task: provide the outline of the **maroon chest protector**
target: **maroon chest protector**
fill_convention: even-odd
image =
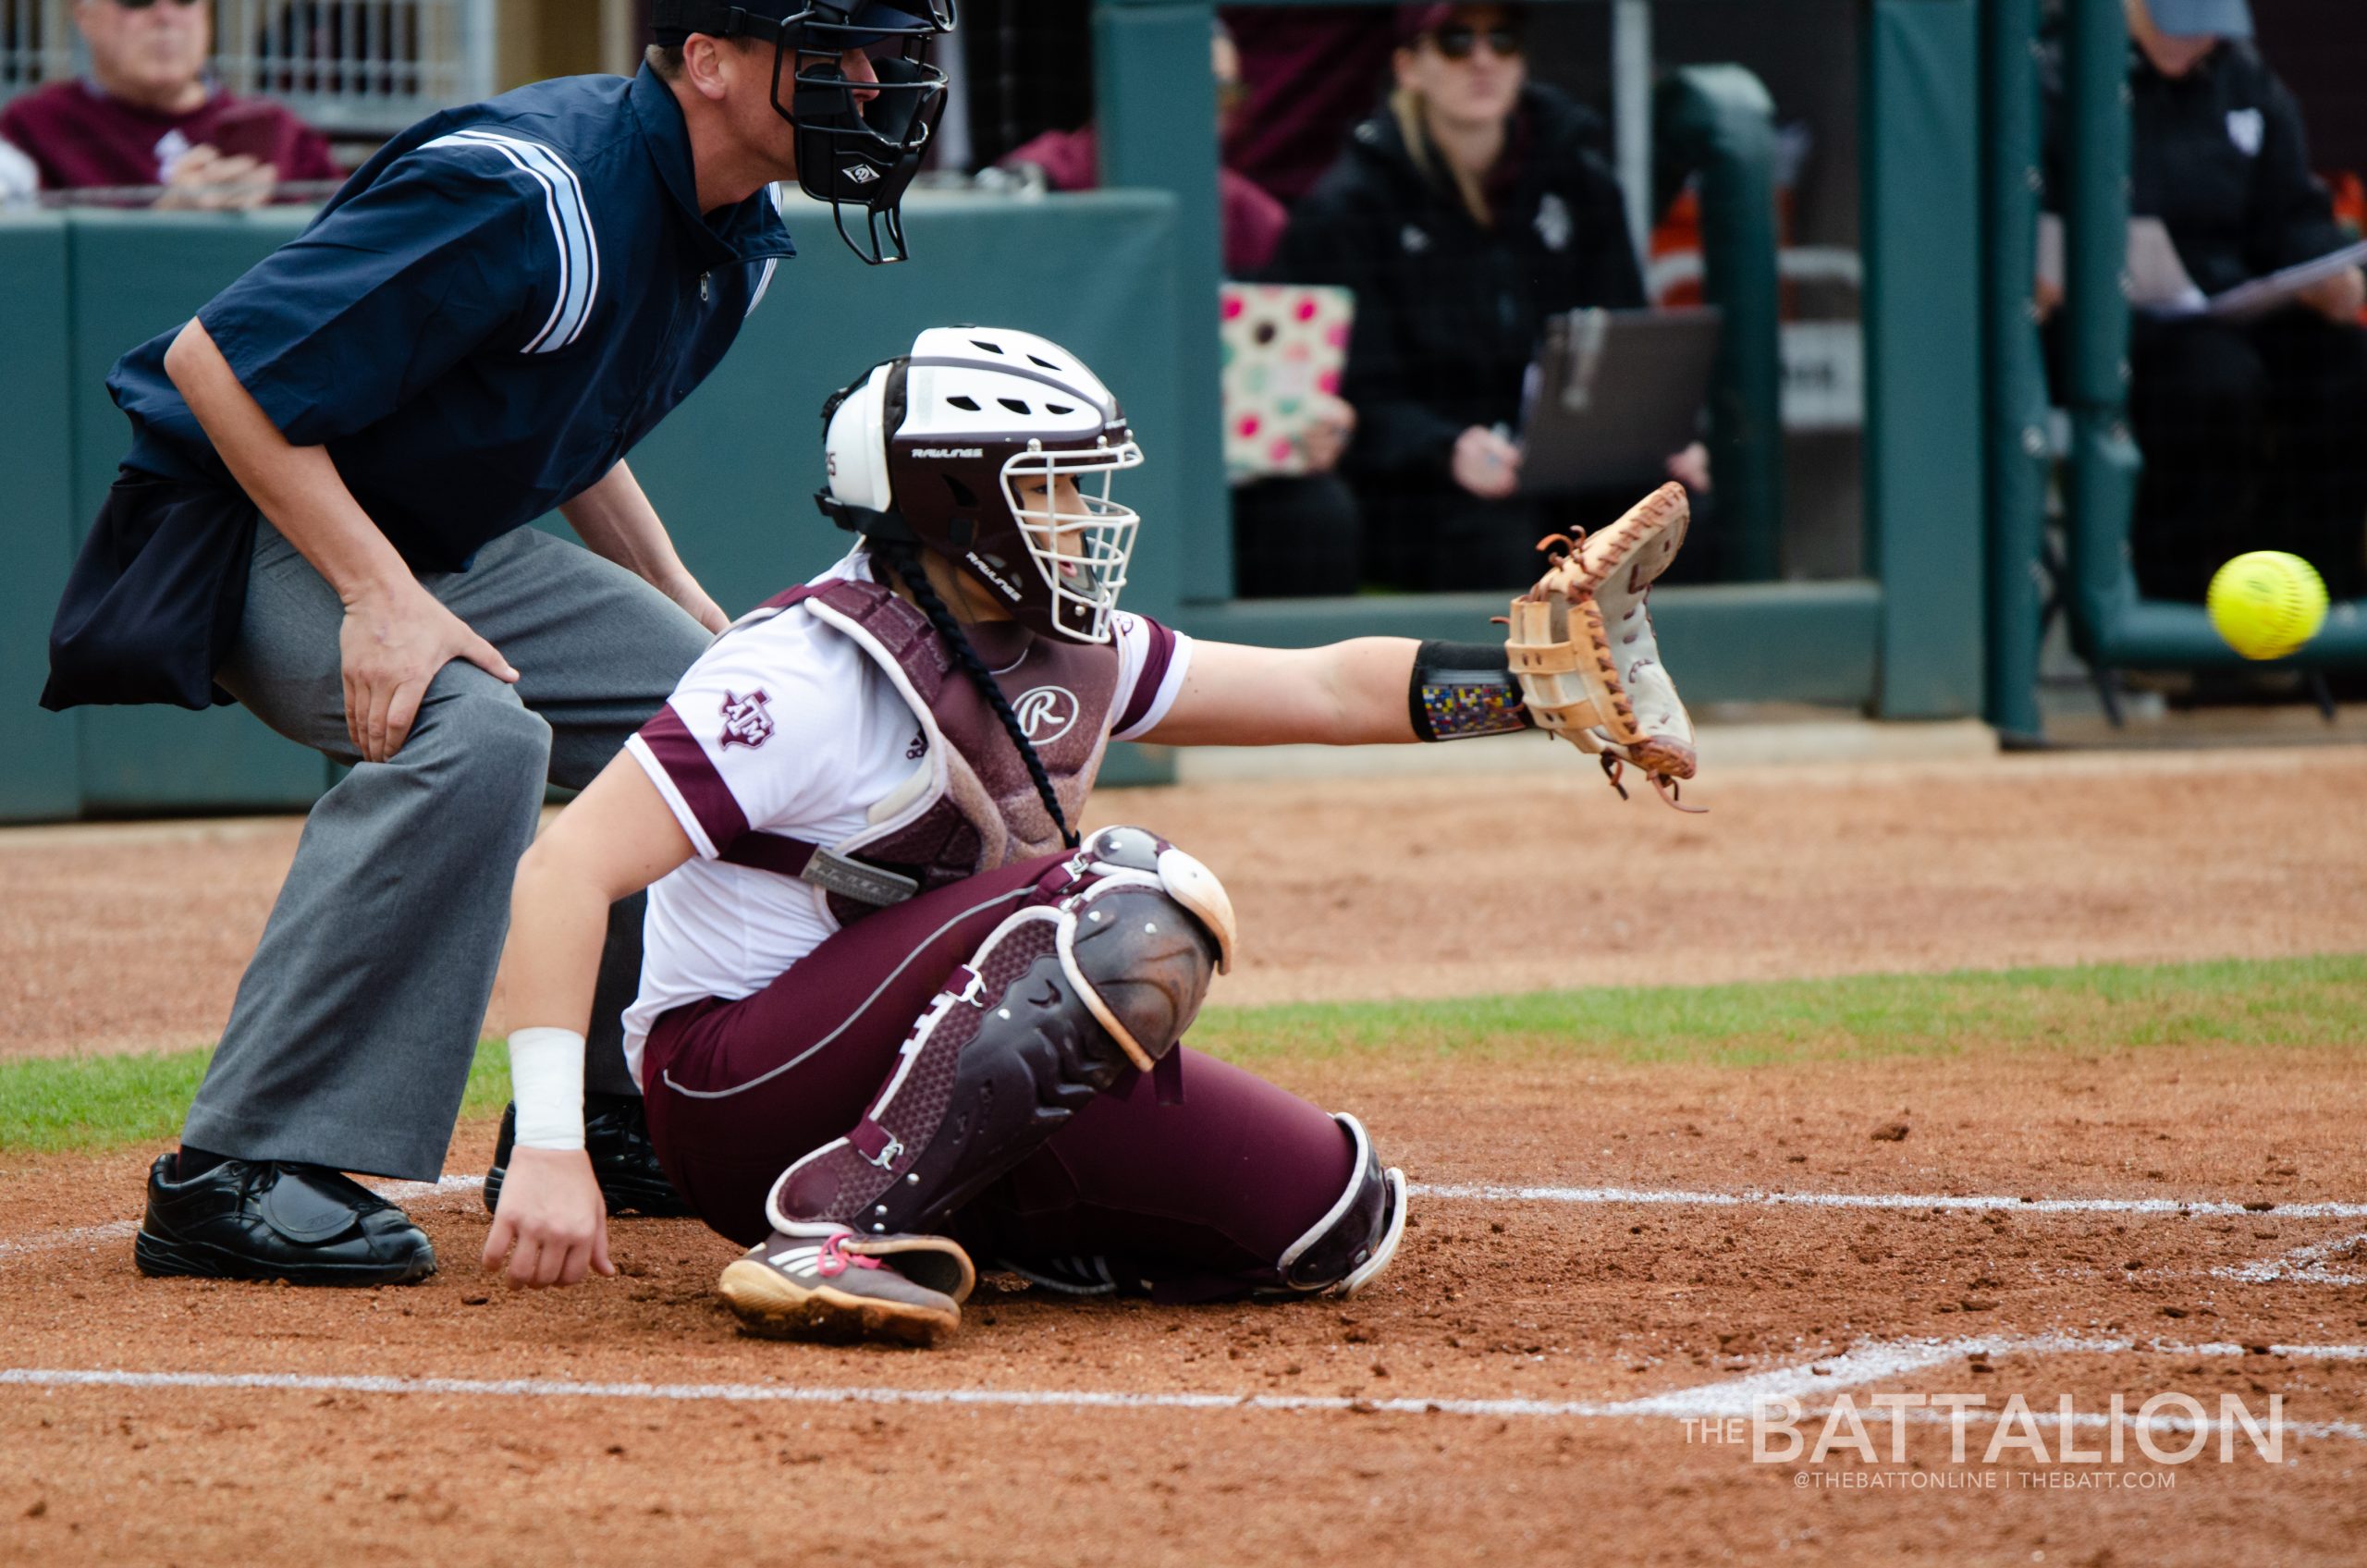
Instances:
[[[888,798],[897,802],[883,819],[833,846],[814,846],[782,836],[751,831],[723,849],[723,860],[795,876],[815,885],[828,914],[841,926],[906,897],[1064,847],[1020,753],[1001,722],[923,612],[878,583],[840,580],[791,590],[771,602],[776,609],[801,603],[816,619],[855,642],[889,679],[914,712],[926,778]],[[974,644],[1028,734],[1069,822],[1075,823],[1102,760],[1118,683],[1120,656],[1110,645],[1072,643],[1038,637],[1013,623],[968,628]]]

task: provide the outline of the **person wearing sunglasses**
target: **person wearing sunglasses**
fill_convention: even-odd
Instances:
[[[72,570],[52,631],[46,704],[239,702],[277,732],[348,767],[314,809],[175,1151],[153,1165],[135,1259],[142,1272],[344,1286],[415,1282],[436,1268],[427,1235],[347,1171],[432,1182],[440,1175],[494,980],[515,863],[533,834],[548,783],[585,785],[653,713],[728,618],[684,566],[627,455],[716,368],[769,289],[811,326],[849,318],[862,291],[779,269],[792,250],[774,185],[792,178],[836,209],[839,229],[868,262],[902,250],[896,206],[941,107],[944,80],[924,55],[953,24],[950,0],[656,0],[655,46],[637,75],[561,78],[431,116],[383,146],[307,227],[198,312],[117,361],[107,387],[132,423],[132,447]],[[618,1001],[586,1040],[584,1149],[611,1211],[680,1210],[648,1143],[618,1014],[640,971],[641,913],[628,902],[609,921],[605,974]],[[530,526],[556,509],[582,545]]]
[[[1343,284],[1355,291],[1356,311],[1343,392],[1360,420],[1343,464],[1363,514],[1365,575],[1385,585],[1417,590],[1479,589],[1534,571],[1536,540],[1593,520],[1589,498],[1523,495],[1515,441],[1524,377],[1549,316],[1583,307],[1641,308],[1646,298],[1616,180],[1600,156],[1600,121],[1564,95],[1527,78],[1522,8],[1501,5],[1424,5],[1402,6],[1393,89],[1380,112],[1356,128],[1339,160],[1294,211],[1269,275],[1291,282]],[[1672,474],[1699,488],[1699,448],[1672,458]]]
[[[14,100],[0,111],[0,135],[19,147],[36,165],[44,190],[159,190],[153,204],[171,207],[242,208],[264,204],[281,182],[339,180],[343,176],[325,140],[280,104],[223,92],[206,75],[213,30],[205,0],[78,0],[74,16],[88,55],[88,72],[80,80],[57,82]]]

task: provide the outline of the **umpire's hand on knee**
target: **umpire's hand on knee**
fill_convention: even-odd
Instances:
[[[487,1272],[499,1268],[508,1255],[507,1281],[514,1288],[581,1283],[588,1271],[612,1277],[617,1271],[607,1254],[605,1205],[587,1155],[582,1150],[549,1150],[520,1146],[513,1150],[481,1264]]]
[[[519,674],[495,648],[416,582],[407,579],[390,587],[362,590],[347,597],[340,639],[343,692],[350,737],[362,760],[380,763],[392,757],[406,739],[430,682],[448,661],[462,657],[503,681],[516,682]]]

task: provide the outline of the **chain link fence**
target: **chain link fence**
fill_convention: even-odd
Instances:
[[[491,95],[495,86],[495,0],[214,0],[214,74],[229,92],[274,97],[309,123],[331,135],[364,137],[388,134],[437,109]],[[0,100],[78,74],[81,62],[70,0],[0,0]]]

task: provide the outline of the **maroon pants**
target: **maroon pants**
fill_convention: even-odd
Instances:
[[[852,1129],[891,1070],[899,1046],[954,967],[968,960],[996,925],[1036,896],[1034,884],[1058,855],[981,875],[874,914],[839,932],[765,989],[742,1000],[696,1002],[664,1014],[649,1035],[642,1063],[647,1118],[656,1152],[678,1188],[714,1229],[746,1245],[766,1237],[765,1198],[774,1179],[796,1158]],[[1134,1072],[1083,1110],[1011,1175],[963,1210],[957,1228],[985,1264],[1098,1254],[1124,1259],[1153,1278],[1195,1281],[1269,1268],[1339,1200],[1352,1175],[1352,1142],[1327,1112],[1242,1070],[1177,1047],[1184,1058],[1181,1103],[1161,1104],[1148,1077]]]

